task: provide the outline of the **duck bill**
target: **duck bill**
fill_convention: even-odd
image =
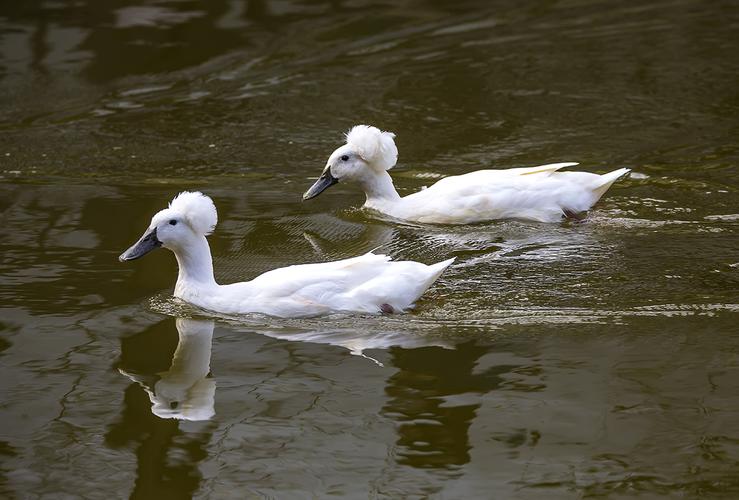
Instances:
[[[338,183],[338,179],[334,177],[331,173],[328,167],[322,174],[316,182],[304,193],[303,198],[304,201],[314,198],[333,185]]]
[[[146,233],[133,245],[118,257],[121,262],[123,262],[138,259],[151,251],[162,246],[162,242],[157,237],[156,227]]]

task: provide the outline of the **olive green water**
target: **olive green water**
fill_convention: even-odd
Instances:
[[[6,1],[0,8],[0,282],[0,494],[6,498],[634,498],[739,498],[739,141],[739,14],[734,2],[665,1],[661,2],[309,1],[120,1],[110,2]],[[147,226],[150,216],[182,189],[200,189],[215,198],[221,222],[211,240],[218,280],[237,282],[278,266],[350,257],[377,247],[397,258],[432,262],[456,255],[456,262],[408,315],[278,320],[261,317],[191,321],[204,315],[170,298],[177,270],[172,254],[162,249],[137,262],[122,264],[116,258]],[[396,132],[401,161],[392,173],[402,195],[449,174],[574,160],[593,172],[629,166],[635,174],[614,186],[584,222],[549,225],[505,221],[459,228],[399,225],[361,212],[362,194],[341,184],[308,203],[299,201],[348,127],[366,122]]]

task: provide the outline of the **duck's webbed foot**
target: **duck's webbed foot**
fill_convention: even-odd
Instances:
[[[579,212],[565,208],[563,210],[563,218],[570,219],[577,221],[583,221],[587,216],[587,211]]]

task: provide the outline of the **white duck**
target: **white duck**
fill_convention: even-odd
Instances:
[[[578,163],[559,163],[527,168],[515,168],[503,170],[481,170],[442,179],[428,188],[404,197],[399,196],[387,171],[396,164],[398,153],[394,140],[395,135],[367,125],[356,125],[346,135],[346,143],[332,153],[321,176],[303,196],[304,201],[313,198],[338,181],[358,184],[366,194],[365,207],[399,219],[424,223],[461,224],[498,219],[518,219],[545,222],[557,222],[564,216],[573,217],[590,209],[616,180],[628,173],[629,169],[623,168],[601,175],[584,172],[558,172],[564,168]]]
[[[388,256],[370,253],[349,259],[323,263],[296,265],[269,271],[247,282],[219,285],[214,279],[211,253],[206,236],[213,231],[217,222],[217,212],[212,200],[200,192],[183,192],[174,198],[168,207],[154,215],[148,228],[140,239],[120,256],[121,261],[134,260],[161,246],[174,251],[179,267],[179,274],[173,295],[204,309],[227,314],[260,313],[282,317],[304,317],[336,312],[359,312],[366,313],[399,312],[412,308],[415,302],[455,259],[451,259],[428,266],[414,261],[392,261]]]

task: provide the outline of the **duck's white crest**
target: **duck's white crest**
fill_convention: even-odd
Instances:
[[[363,125],[356,125],[351,130],[346,133],[346,142],[358,155],[372,166],[384,170],[389,170],[397,163],[398,151],[394,141],[395,134],[391,132],[383,131],[373,126]]]
[[[191,192],[187,191],[183,191],[173,198],[169,205],[169,209],[181,214],[187,221],[190,226],[197,234],[208,235],[212,233],[216,227],[218,218],[216,208],[211,198],[198,191]]]

